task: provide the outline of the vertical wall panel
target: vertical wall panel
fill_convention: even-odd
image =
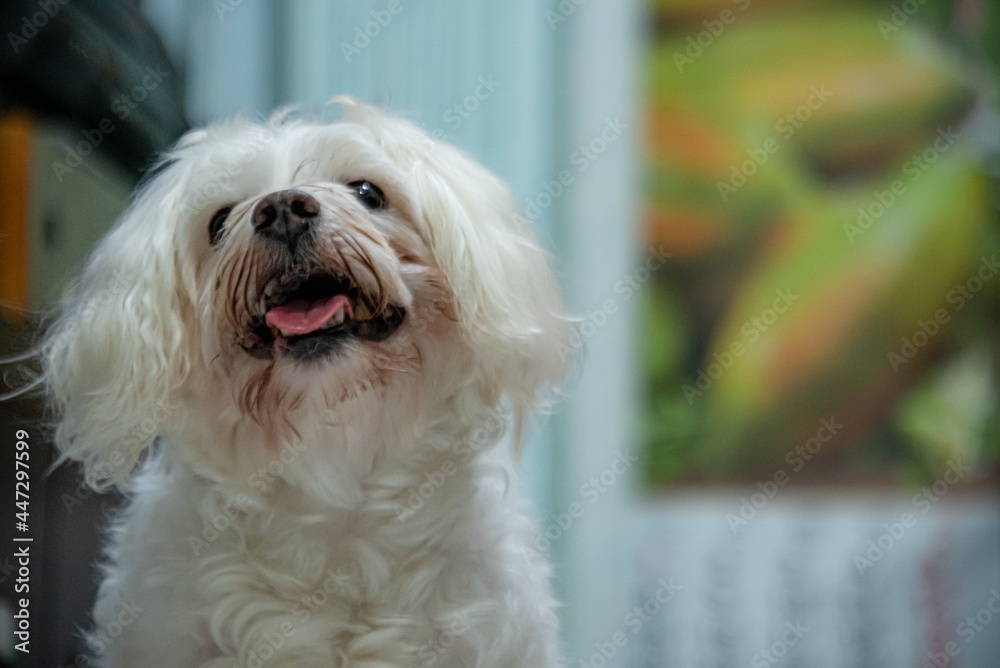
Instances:
[[[566,284],[572,308],[587,319],[578,328],[585,342],[584,371],[573,388],[558,429],[555,511],[566,512],[574,502],[581,505],[584,514],[552,545],[564,574],[562,594],[565,605],[563,615],[572,666],[596,653],[598,642],[608,642],[615,632],[627,632],[623,625],[634,568],[630,557],[628,524],[631,489],[629,475],[617,476],[611,485],[600,483],[601,473],[612,468],[620,450],[638,454],[631,430],[637,414],[634,398],[636,359],[636,300],[627,300],[614,289],[623,276],[633,274],[643,255],[636,247],[636,172],[632,136],[635,131],[634,79],[637,75],[638,2],[610,1],[559,4],[576,10],[554,23],[558,41],[557,81],[558,143],[555,160],[557,169],[570,171],[575,181],[556,202],[560,247],[569,267]],[[615,303],[614,312],[604,307],[608,299]],[[624,665],[618,657],[608,665]],[[603,318],[588,315],[603,312]]]

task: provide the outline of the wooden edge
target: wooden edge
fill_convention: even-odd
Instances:
[[[0,115],[0,162],[4,167],[0,182],[0,199],[4,204],[0,209],[0,294],[0,315],[14,325],[23,326],[29,325],[31,252],[29,234],[31,189],[32,147],[36,123],[33,117],[23,111]]]

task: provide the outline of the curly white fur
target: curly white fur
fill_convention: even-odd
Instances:
[[[502,183],[455,148],[433,140],[414,125],[348,98],[337,98],[346,115],[339,123],[311,123],[278,115],[265,126],[237,120],[186,135],[95,252],[44,345],[45,380],[58,415],[57,442],[65,457],[82,461],[92,486],[125,488],[131,500],[113,528],[90,641],[99,665],[177,667],[333,666],[377,668],[412,666],[542,668],[560,665],[555,608],[544,558],[531,548],[535,532],[511,472],[523,420],[565,371],[556,350],[569,331],[549,264]],[[321,359],[299,359],[263,345],[246,323],[268,276],[297,264],[345,275],[379,308],[395,303],[407,315],[385,340],[346,339]],[[298,258],[255,235],[251,217],[262,197],[293,188],[314,198],[322,210],[311,246]],[[361,179],[379,185],[388,203],[383,210],[366,209],[346,185]],[[219,242],[212,244],[208,226],[215,210],[231,205]],[[498,445],[508,434],[514,456]]]

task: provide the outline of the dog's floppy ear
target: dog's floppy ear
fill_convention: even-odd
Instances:
[[[58,422],[55,438],[64,458],[83,461],[88,483],[98,489],[124,482],[146,448],[161,431],[171,411],[171,395],[188,371],[188,344],[180,317],[184,310],[177,287],[181,279],[177,262],[181,182],[181,172],[169,166],[144,186],[129,209],[93,252],[80,278],[64,300],[61,317],[52,325],[42,345],[43,376]]]
[[[534,404],[538,388],[560,381],[572,356],[568,347],[569,323],[547,253],[539,244],[529,221],[520,213],[509,190],[500,179],[450,145],[438,144],[414,173],[419,188],[422,211],[434,255],[451,284],[460,321],[464,326],[488,375],[505,390],[514,403]]]

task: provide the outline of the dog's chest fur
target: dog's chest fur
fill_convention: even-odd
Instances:
[[[136,482],[137,493],[113,530],[109,567],[98,598],[92,642],[107,666],[209,666],[213,668],[267,666],[557,666],[556,629],[546,563],[532,548],[534,525],[516,510],[505,471],[499,461],[488,456],[454,464],[441,486],[414,487],[410,505],[399,506],[398,473],[367,481],[368,503],[349,511],[311,513],[291,491],[265,509],[253,505],[247,494],[225,493],[182,469],[168,470],[160,461],[149,466]],[[440,460],[422,464],[428,472],[440,471],[444,463]]]

